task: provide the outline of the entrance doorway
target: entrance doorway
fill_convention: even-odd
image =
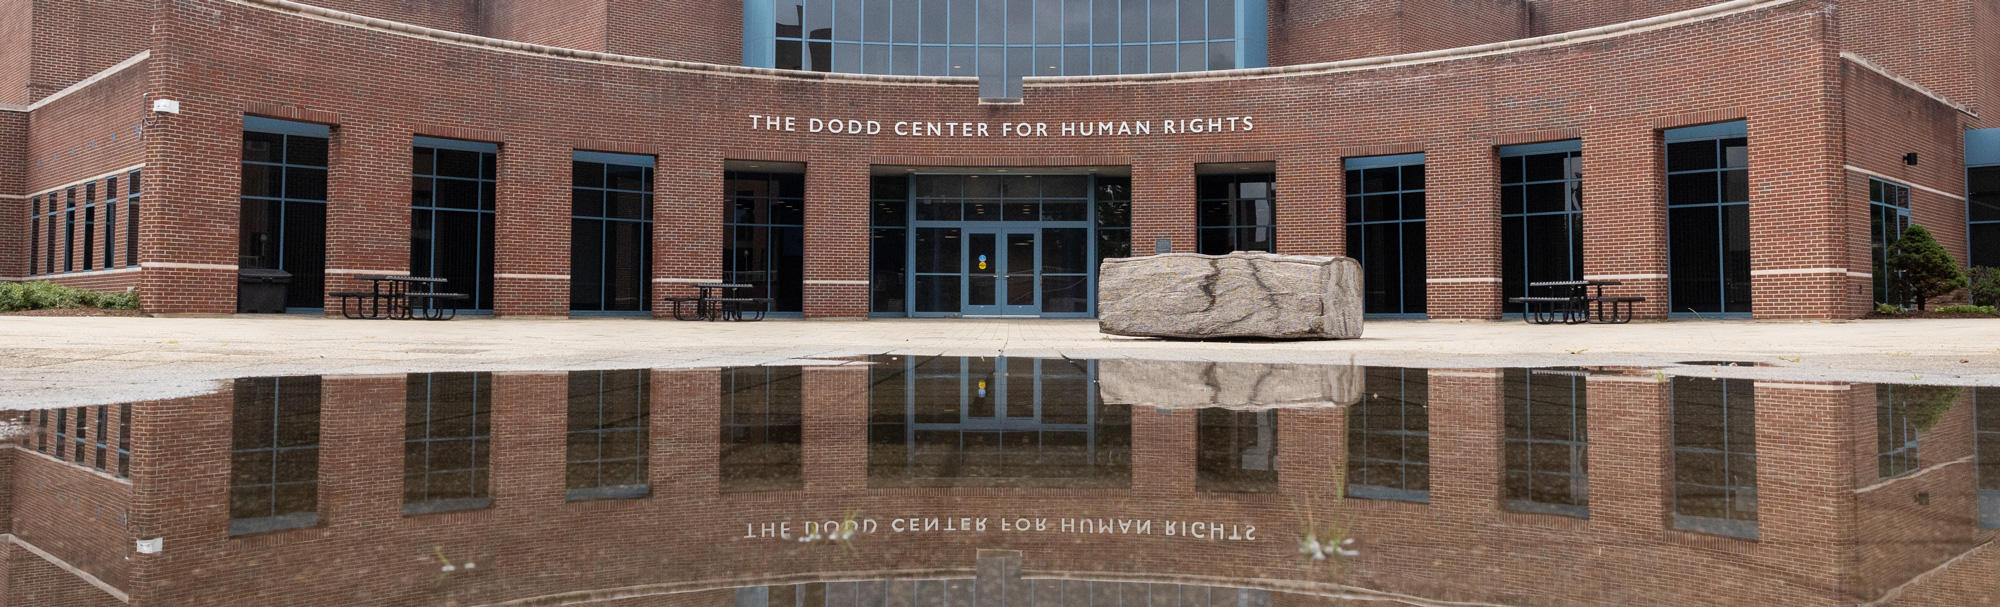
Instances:
[[[1129,255],[1129,210],[1125,179],[1082,175],[931,175],[919,174],[876,186],[873,295],[876,313],[930,317],[995,316],[1088,317],[1093,312],[1094,270],[1101,258]]]
[[[965,315],[1034,315],[1039,313],[1036,292],[1038,234],[1034,231],[1009,231],[990,229],[968,230],[965,264],[966,292]]]

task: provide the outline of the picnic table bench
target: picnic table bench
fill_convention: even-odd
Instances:
[[[1604,296],[1604,287],[1623,285],[1619,280],[1580,280],[1576,281],[1554,281],[1529,283],[1529,288],[1549,289],[1554,295],[1509,298],[1508,302],[1523,304],[1523,320],[1533,324],[1580,324],[1588,322],[1608,324],[1622,324],[1630,322],[1634,314],[1634,304],[1645,301],[1645,297],[1615,296]]]
[[[342,291],[329,294],[340,298],[342,316],[349,319],[448,320],[455,318],[457,310],[455,302],[471,299],[467,294],[439,292],[434,290],[448,281],[442,278],[383,275],[357,275],[354,279],[371,283],[370,291]],[[410,289],[415,285],[422,285],[431,290],[414,292]]]
[[[755,287],[754,285],[737,283],[704,283],[695,285],[698,292],[696,297],[666,298],[674,305],[673,312],[677,320],[721,320],[744,321],[746,313],[753,315],[746,320],[755,321],[764,319],[773,300],[769,298],[751,297],[729,297],[717,295],[722,292]],[[691,304],[692,310],[683,310],[686,304]]]

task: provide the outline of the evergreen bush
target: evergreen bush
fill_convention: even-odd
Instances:
[[[1928,300],[1946,295],[1966,286],[1966,277],[1946,250],[1921,225],[1911,224],[1889,248],[1887,265],[1908,287],[1910,296],[1915,299],[1919,310],[1926,309]]]

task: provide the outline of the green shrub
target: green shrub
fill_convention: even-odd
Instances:
[[[1889,248],[1887,265],[1908,287],[1910,297],[1915,299],[1919,310],[1925,310],[1928,300],[1946,295],[1966,286],[1966,277],[1946,250],[1921,225],[1911,224]]]
[[[1982,314],[1992,316],[2000,316],[2000,310],[1993,306],[1981,306],[1957,304],[1943,306],[1933,311],[1944,313],[1965,313]]]
[[[1968,273],[1969,293],[1971,304],[1979,306],[1993,306],[2000,305],[2000,269],[1982,266],[1972,268]]]
[[[1885,315],[1900,315],[1904,312],[1897,306],[1885,303],[1875,303],[1875,313]]]
[[[38,281],[25,283],[0,283],[0,313],[29,310],[87,308],[135,310],[140,308],[137,293],[132,291],[108,292],[90,291],[51,283]]]

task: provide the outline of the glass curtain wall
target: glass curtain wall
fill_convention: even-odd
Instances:
[[[1430,453],[1428,447],[1428,373],[1426,369],[1377,367],[1367,367],[1365,371],[1364,399],[1349,408],[1347,435],[1348,454],[1346,496],[1363,499],[1384,499],[1428,503],[1430,499]]]
[[[1498,150],[1501,160],[1503,286],[1506,298],[1531,296],[1528,283],[1583,280],[1581,189],[1582,158],[1581,141],[1572,141],[1503,147]],[[1507,312],[1520,312],[1522,304],[1505,302]]]
[[[1059,359],[877,356],[870,367],[868,484],[870,488],[923,487],[999,487],[1130,488],[1132,471],[1131,406],[1102,404],[1097,397],[1095,361]]]
[[[1221,255],[1236,251],[1275,252],[1275,175],[1268,173],[1254,174],[1203,175],[1197,177],[1198,249],[1201,254]]]
[[[1754,384],[1753,380],[1674,377],[1671,384],[1672,404],[1673,527],[1677,529],[1748,539],[1758,538],[1758,490]]]
[[[805,174],[799,173],[782,173],[727,171],[724,178],[729,203],[724,221],[724,282],[751,285],[748,289],[738,289],[735,296],[772,298],[772,311],[795,313],[803,311],[804,219]]]
[[[1910,225],[1910,205],[1909,188],[1899,184],[1870,178],[1871,253],[1874,297],[1875,303],[1884,303],[1902,306],[1912,303],[1906,287],[1907,282],[1887,265],[1889,249]]]
[[[1345,159],[1346,254],[1362,264],[1364,275],[1364,312],[1369,314],[1422,315],[1426,313],[1426,212],[1424,154],[1403,155]]]
[[[910,177],[906,175],[875,176],[871,181],[871,259],[870,272],[871,314],[897,316],[908,313],[908,274],[910,187]]]
[[[652,251],[654,157],[579,151],[573,153],[570,308],[574,312],[638,312],[650,310]]]
[[[1237,0],[754,0],[745,5],[745,61],[751,66],[827,72],[942,76],[1010,75],[1027,76],[1157,73],[1263,66],[1263,8],[1260,2],[1240,16]],[[1245,21],[1246,41],[1239,52],[1238,20]]]
[[[1979,521],[1983,528],[2000,529],[2000,388],[1982,388],[1972,388],[1975,411],[1975,455],[1977,463]]]
[[[803,488],[803,369],[799,367],[735,367],[720,371],[721,447],[719,455],[719,490],[724,493],[798,490]]]
[[[649,475],[650,433],[650,370],[573,371],[568,374],[566,485],[566,498],[572,501],[645,497],[650,491]]]
[[[1968,208],[1970,253],[1969,266],[2000,268],[2000,165],[1968,168]]]
[[[871,290],[874,315],[1030,314],[1085,317],[1092,313],[1095,275],[1105,258],[1130,256],[1130,177],[1118,176],[1058,175],[918,175],[877,176],[873,183]]]
[[[292,275],[286,287],[286,309],[316,310],[324,307],[326,215],[327,211],[329,126],[253,117],[244,117],[239,225],[239,267],[284,270]]]
[[[414,275],[448,279],[438,290],[473,296],[463,308],[470,310],[493,309],[495,230],[495,202],[497,187],[497,144],[417,137],[414,147],[411,254],[410,272]]]
[[[1670,311],[1675,314],[1714,314],[1749,315],[1752,310],[1747,129],[1746,122],[1734,122],[1665,131],[1668,218]]]
[[[1505,506],[1515,511],[1589,518],[1587,372],[1538,369],[1506,369],[1503,374],[1503,397],[1505,432]]]

